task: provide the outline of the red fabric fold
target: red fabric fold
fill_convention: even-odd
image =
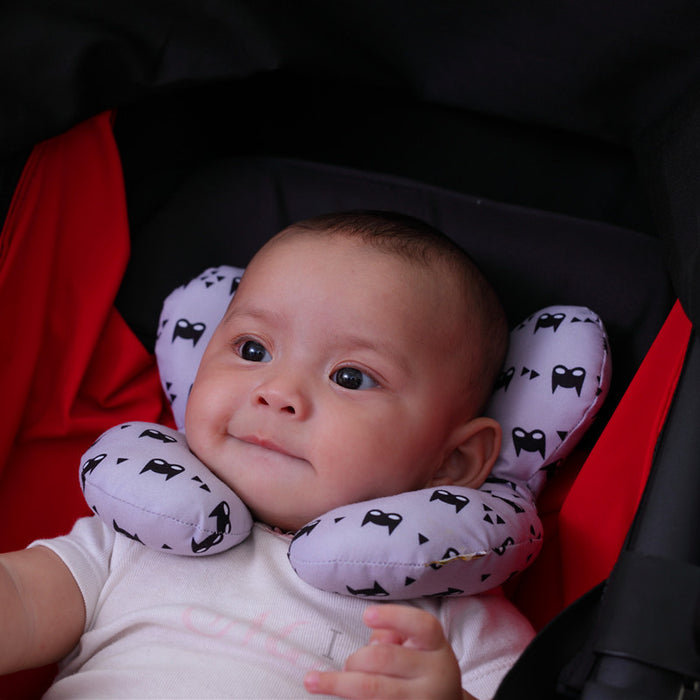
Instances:
[[[561,467],[538,501],[538,508],[544,524],[545,536],[543,551],[534,563],[516,582],[510,596],[538,629],[593,587],[608,577],[619,555],[641,499],[652,463],[654,451],[681,373],[692,326],[680,306],[676,303],[606,427],[588,456],[577,452]]]
[[[129,236],[122,172],[109,114],[103,114],[35,147],[24,168],[0,237],[0,384],[3,393],[0,414],[0,552],[22,548],[34,539],[66,533],[77,517],[89,513],[79,486],[78,473],[80,456],[101,432],[126,419],[173,423],[161,391],[154,361],[112,306],[129,256]],[[54,666],[0,677],[0,697],[39,698],[55,674]]]
[[[0,328],[4,329],[0,350],[0,366],[3,406],[0,428],[0,549],[19,549],[33,539],[67,532],[76,517],[87,512],[79,487],[77,472],[81,454],[104,429],[124,420],[169,421],[154,362],[113,306],[129,254],[129,235],[121,165],[112,132],[110,114],[103,114],[35,147],[25,167],[0,236]]]
[[[564,501],[559,517],[559,541],[563,579],[564,605],[568,605],[607,577],[617,559],[641,499],[650,470],[657,441],[663,427],[683,366],[692,326],[678,301],[647,354],[642,364]]]

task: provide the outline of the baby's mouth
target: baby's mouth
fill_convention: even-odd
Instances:
[[[296,456],[278,444],[271,440],[254,435],[248,435],[246,436],[237,437],[240,441],[291,457],[296,457]]]

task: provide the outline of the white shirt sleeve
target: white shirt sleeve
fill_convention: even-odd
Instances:
[[[462,684],[465,689],[480,700],[486,700],[494,696],[502,679],[534,636],[534,631],[530,624],[511,602],[500,591],[478,596],[445,599],[441,605],[438,616],[450,641],[462,671]]]
[[[86,630],[91,625],[99,597],[109,573],[110,563],[115,536],[114,531],[103,523],[101,519],[93,516],[80,519],[76,522],[71,532],[67,535],[52,539],[38,540],[28,546],[32,547],[40,545],[52,550],[61,558],[71,572],[82,593],[86,611]]]

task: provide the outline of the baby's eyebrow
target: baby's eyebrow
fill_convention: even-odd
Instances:
[[[222,321],[223,324],[229,324],[232,320],[240,318],[277,324],[282,323],[286,319],[284,315],[273,310],[247,306],[242,308],[235,305],[235,296],[233,301],[226,313]]]

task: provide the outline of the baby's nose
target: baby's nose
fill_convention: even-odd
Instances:
[[[262,393],[259,393],[256,400],[259,405],[265,406],[269,406],[274,409],[294,415],[296,415],[297,411],[293,404],[285,402],[286,400],[277,401],[274,397],[267,395],[267,396]]]
[[[299,418],[305,417],[309,410],[309,400],[299,386],[297,382],[291,379],[286,379],[277,378],[258,387],[253,396],[253,402],[258,406],[271,409],[276,412]]]

